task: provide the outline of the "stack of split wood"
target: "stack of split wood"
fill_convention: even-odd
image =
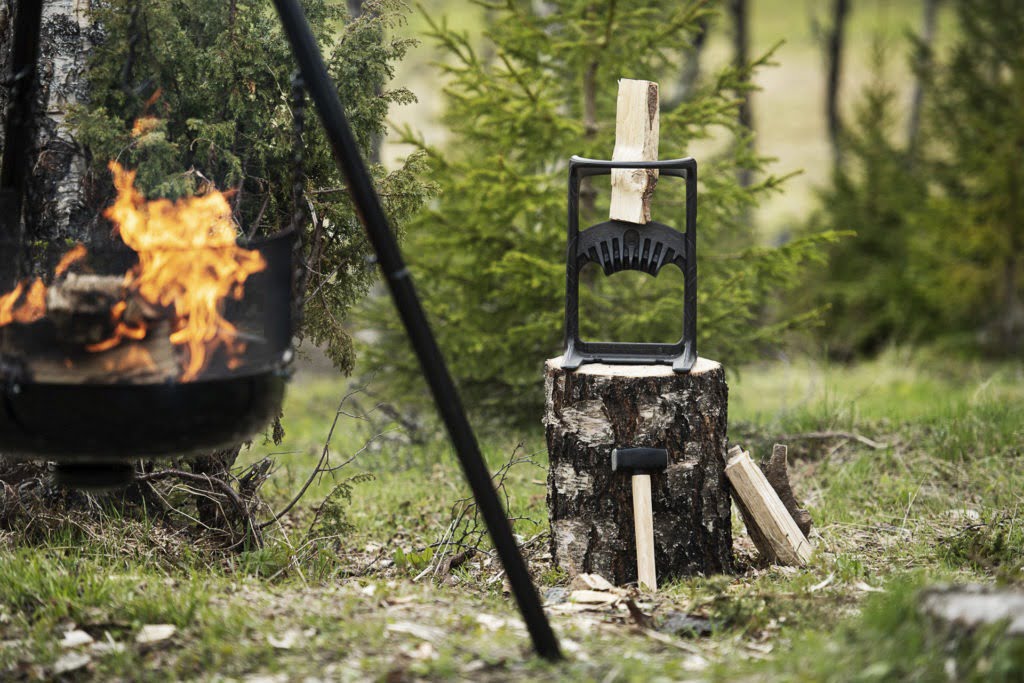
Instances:
[[[812,548],[807,538],[811,525],[811,517],[807,511],[799,507],[793,494],[788,475],[786,446],[776,444],[770,459],[761,463],[760,468],[740,446],[730,447],[725,472],[732,486],[732,494],[752,541],[766,560],[772,563],[793,566],[804,566],[811,556]]]

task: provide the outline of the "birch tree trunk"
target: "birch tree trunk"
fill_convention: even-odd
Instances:
[[[86,184],[87,158],[66,122],[69,107],[84,102],[87,95],[86,64],[92,49],[94,32],[87,15],[90,0],[47,0],[43,3],[39,58],[33,102],[31,140],[25,167],[31,169],[24,198],[25,240],[29,243],[53,243],[63,240],[87,241],[90,224],[95,222],[86,202]],[[35,479],[44,497],[56,495],[49,481],[50,464],[36,461],[23,461],[0,454],[0,481],[27,490],[22,485]],[[4,0],[0,16],[0,56],[5,81],[10,79],[14,19],[18,6],[18,0]],[[1,88],[4,119],[10,106],[8,88]]]
[[[88,206],[86,185],[87,157],[67,123],[68,109],[87,100],[86,67],[98,33],[89,20],[90,0],[45,0],[43,4],[41,39],[34,118],[35,126],[31,158],[31,171],[25,203],[26,239],[53,243],[59,240],[86,241],[90,226],[96,225],[96,211]]]

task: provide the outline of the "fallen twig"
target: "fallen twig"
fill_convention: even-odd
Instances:
[[[873,449],[879,450],[888,448],[890,444],[876,441],[855,432],[841,431],[818,431],[793,434],[786,434],[776,437],[776,441],[816,440],[843,439],[856,441]]]

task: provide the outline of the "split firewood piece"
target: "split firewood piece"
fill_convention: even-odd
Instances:
[[[654,161],[658,159],[659,132],[659,92],[657,83],[643,80],[620,79],[617,99],[616,132],[612,161]],[[658,174],[656,170],[632,169],[623,169],[611,171],[611,184],[610,219],[646,225],[651,219],[651,200],[657,182]]]
[[[769,562],[774,563],[778,561],[770,543],[757,525],[751,513],[744,502],[737,493],[734,487],[731,487],[732,498],[741,516],[748,534],[761,556]],[[735,445],[729,449],[726,461],[743,453],[742,447]]]
[[[769,459],[762,459],[759,465],[769,482],[804,535],[808,536],[813,523],[812,519],[808,511],[800,506],[793,493],[789,478],[787,457],[788,447],[776,443]],[[734,500],[743,520],[749,536],[763,557],[772,562],[778,561],[773,552],[769,543],[755,523],[750,513],[742,501],[734,492]],[[732,457],[742,452],[740,446],[731,446],[727,456]]]
[[[47,316],[54,324],[57,330],[58,339],[63,343],[73,345],[86,345],[98,343],[107,338],[113,333],[115,323],[111,315],[111,309],[125,298],[124,277],[88,274],[69,273],[63,278],[57,280],[47,290]]]
[[[794,495],[789,478],[787,457],[788,453],[788,446],[781,444],[774,444],[770,458],[762,460],[759,464],[767,479],[804,535],[808,536],[813,523],[810,513],[799,505]]]
[[[738,498],[746,509],[744,519],[752,538],[760,551],[772,561],[793,566],[801,566],[806,564],[811,554],[810,544],[763,473],[751,459],[749,453],[742,451],[730,456],[725,468],[725,472]],[[753,531],[754,527],[758,529],[761,542]]]

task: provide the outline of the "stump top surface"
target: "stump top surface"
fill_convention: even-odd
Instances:
[[[578,374],[617,377],[666,377],[675,375],[670,365],[655,364],[637,365],[617,364],[589,363],[581,366],[573,372]],[[719,369],[721,365],[716,361],[699,356],[689,374],[698,375]],[[562,355],[547,361],[546,366],[550,369],[560,369]]]

